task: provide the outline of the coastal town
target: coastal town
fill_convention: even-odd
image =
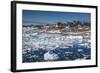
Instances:
[[[81,21],[72,21],[74,22],[64,23],[59,22],[55,24],[51,24],[37,25],[32,24],[30,25],[23,25],[23,30],[25,26],[26,27],[27,27],[28,30],[29,27],[29,32],[33,31],[31,32],[35,32],[48,33],[59,33],[66,34],[70,32],[74,32],[75,33],[80,32],[84,34],[87,32],[89,32],[90,35],[90,32],[89,31],[91,30],[90,23],[87,22],[83,23],[79,22]],[[27,31],[27,32],[28,32],[28,31]]]

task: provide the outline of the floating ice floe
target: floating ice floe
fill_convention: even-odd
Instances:
[[[50,51],[48,51],[48,52],[44,54],[44,60],[49,61],[56,60],[60,57],[58,55],[54,53],[50,53]]]

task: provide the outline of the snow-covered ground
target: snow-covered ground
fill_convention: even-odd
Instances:
[[[38,62],[46,61],[65,60],[72,60],[83,59],[87,59],[89,58],[90,60],[90,51],[91,45],[90,36],[84,35],[86,36],[81,35],[79,31],[79,34],[78,32],[76,33],[72,32],[68,32],[68,34],[54,33],[47,33],[35,32],[28,27],[29,28],[25,27],[23,29],[22,39],[23,55],[23,62],[35,62],[40,61]],[[89,32],[86,32],[86,34],[89,34]],[[61,56],[62,55],[64,56]]]

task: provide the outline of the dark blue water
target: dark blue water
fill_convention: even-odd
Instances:
[[[50,54],[57,54],[59,58],[53,61],[68,61],[80,59],[85,59],[86,60],[91,59],[91,48],[76,46],[75,44],[73,47],[65,48],[56,48],[52,50],[49,50]],[[32,50],[34,49],[28,50],[26,50],[26,54],[25,52],[22,57],[23,57],[22,60],[23,58],[23,63],[28,62],[45,62],[44,58],[44,54],[48,52],[48,51],[41,48],[36,49],[38,50]],[[81,51],[78,50],[81,49]]]

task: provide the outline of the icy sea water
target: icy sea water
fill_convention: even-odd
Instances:
[[[78,60],[82,60],[80,59],[86,60],[91,59],[91,52],[90,43],[90,39],[84,38],[82,37],[84,36],[78,36],[68,35],[56,34],[40,33],[33,33],[33,32],[31,33],[23,32],[23,41],[22,39],[23,43],[22,56],[23,57],[22,60],[23,63],[34,62],[40,62],[55,61],[65,61]],[[84,37],[88,37],[90,36],[86,36]]]

